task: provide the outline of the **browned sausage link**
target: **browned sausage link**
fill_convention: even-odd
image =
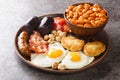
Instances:
[[[28,34],[26,31],[23,31],[23,33],[22,31],[18,37],[18,47],[22,54],[26,55],[27,56],[31,55],[30,54],[29,46],[27,42]]]

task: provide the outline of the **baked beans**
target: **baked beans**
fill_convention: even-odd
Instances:
[[[66,18],[72,23],[78,26],[85,27],[95,27],[103,25],[107,20],[108,16],[107,18],[107,12],[97,4],[93,4],[93,5],[86,3],[85,4],[81,4],[76,6],[75,5],[69,6],[68,7],[65,12]]]

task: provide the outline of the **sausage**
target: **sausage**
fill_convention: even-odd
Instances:
[[[28,33],[26,31],[22,31],[18,37],[18,47],[21,53],[22,54],[28,56],[30,56],[30,51],[29,46],[27,42],[28,37]]]

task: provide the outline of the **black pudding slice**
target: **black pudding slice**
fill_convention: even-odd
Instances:
[[[53,25],[54,21],[53,18],[49,17],[43,17],[38,28],[38,30],[41,34],[43,36],[50,33],[53,29]]]
[[[40,23],[40,22],[39,18],[35,16],[36,17],[34,17],[27,22],[24,26],[25,29],[28,33],[30,35],[34,32],[32,31],[36,31]]]

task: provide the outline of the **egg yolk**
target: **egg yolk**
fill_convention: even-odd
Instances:
[[[74,62],[80,61],[81,59],[81,58],[79,54],[80,53],[74,52],[69,52],[69,53],[71,56],[71,60]]]
[[[47,55],[51,58],[56,58],[62,55],[63,52],[60,50],[54,50],[56,49],[53,50]]]

